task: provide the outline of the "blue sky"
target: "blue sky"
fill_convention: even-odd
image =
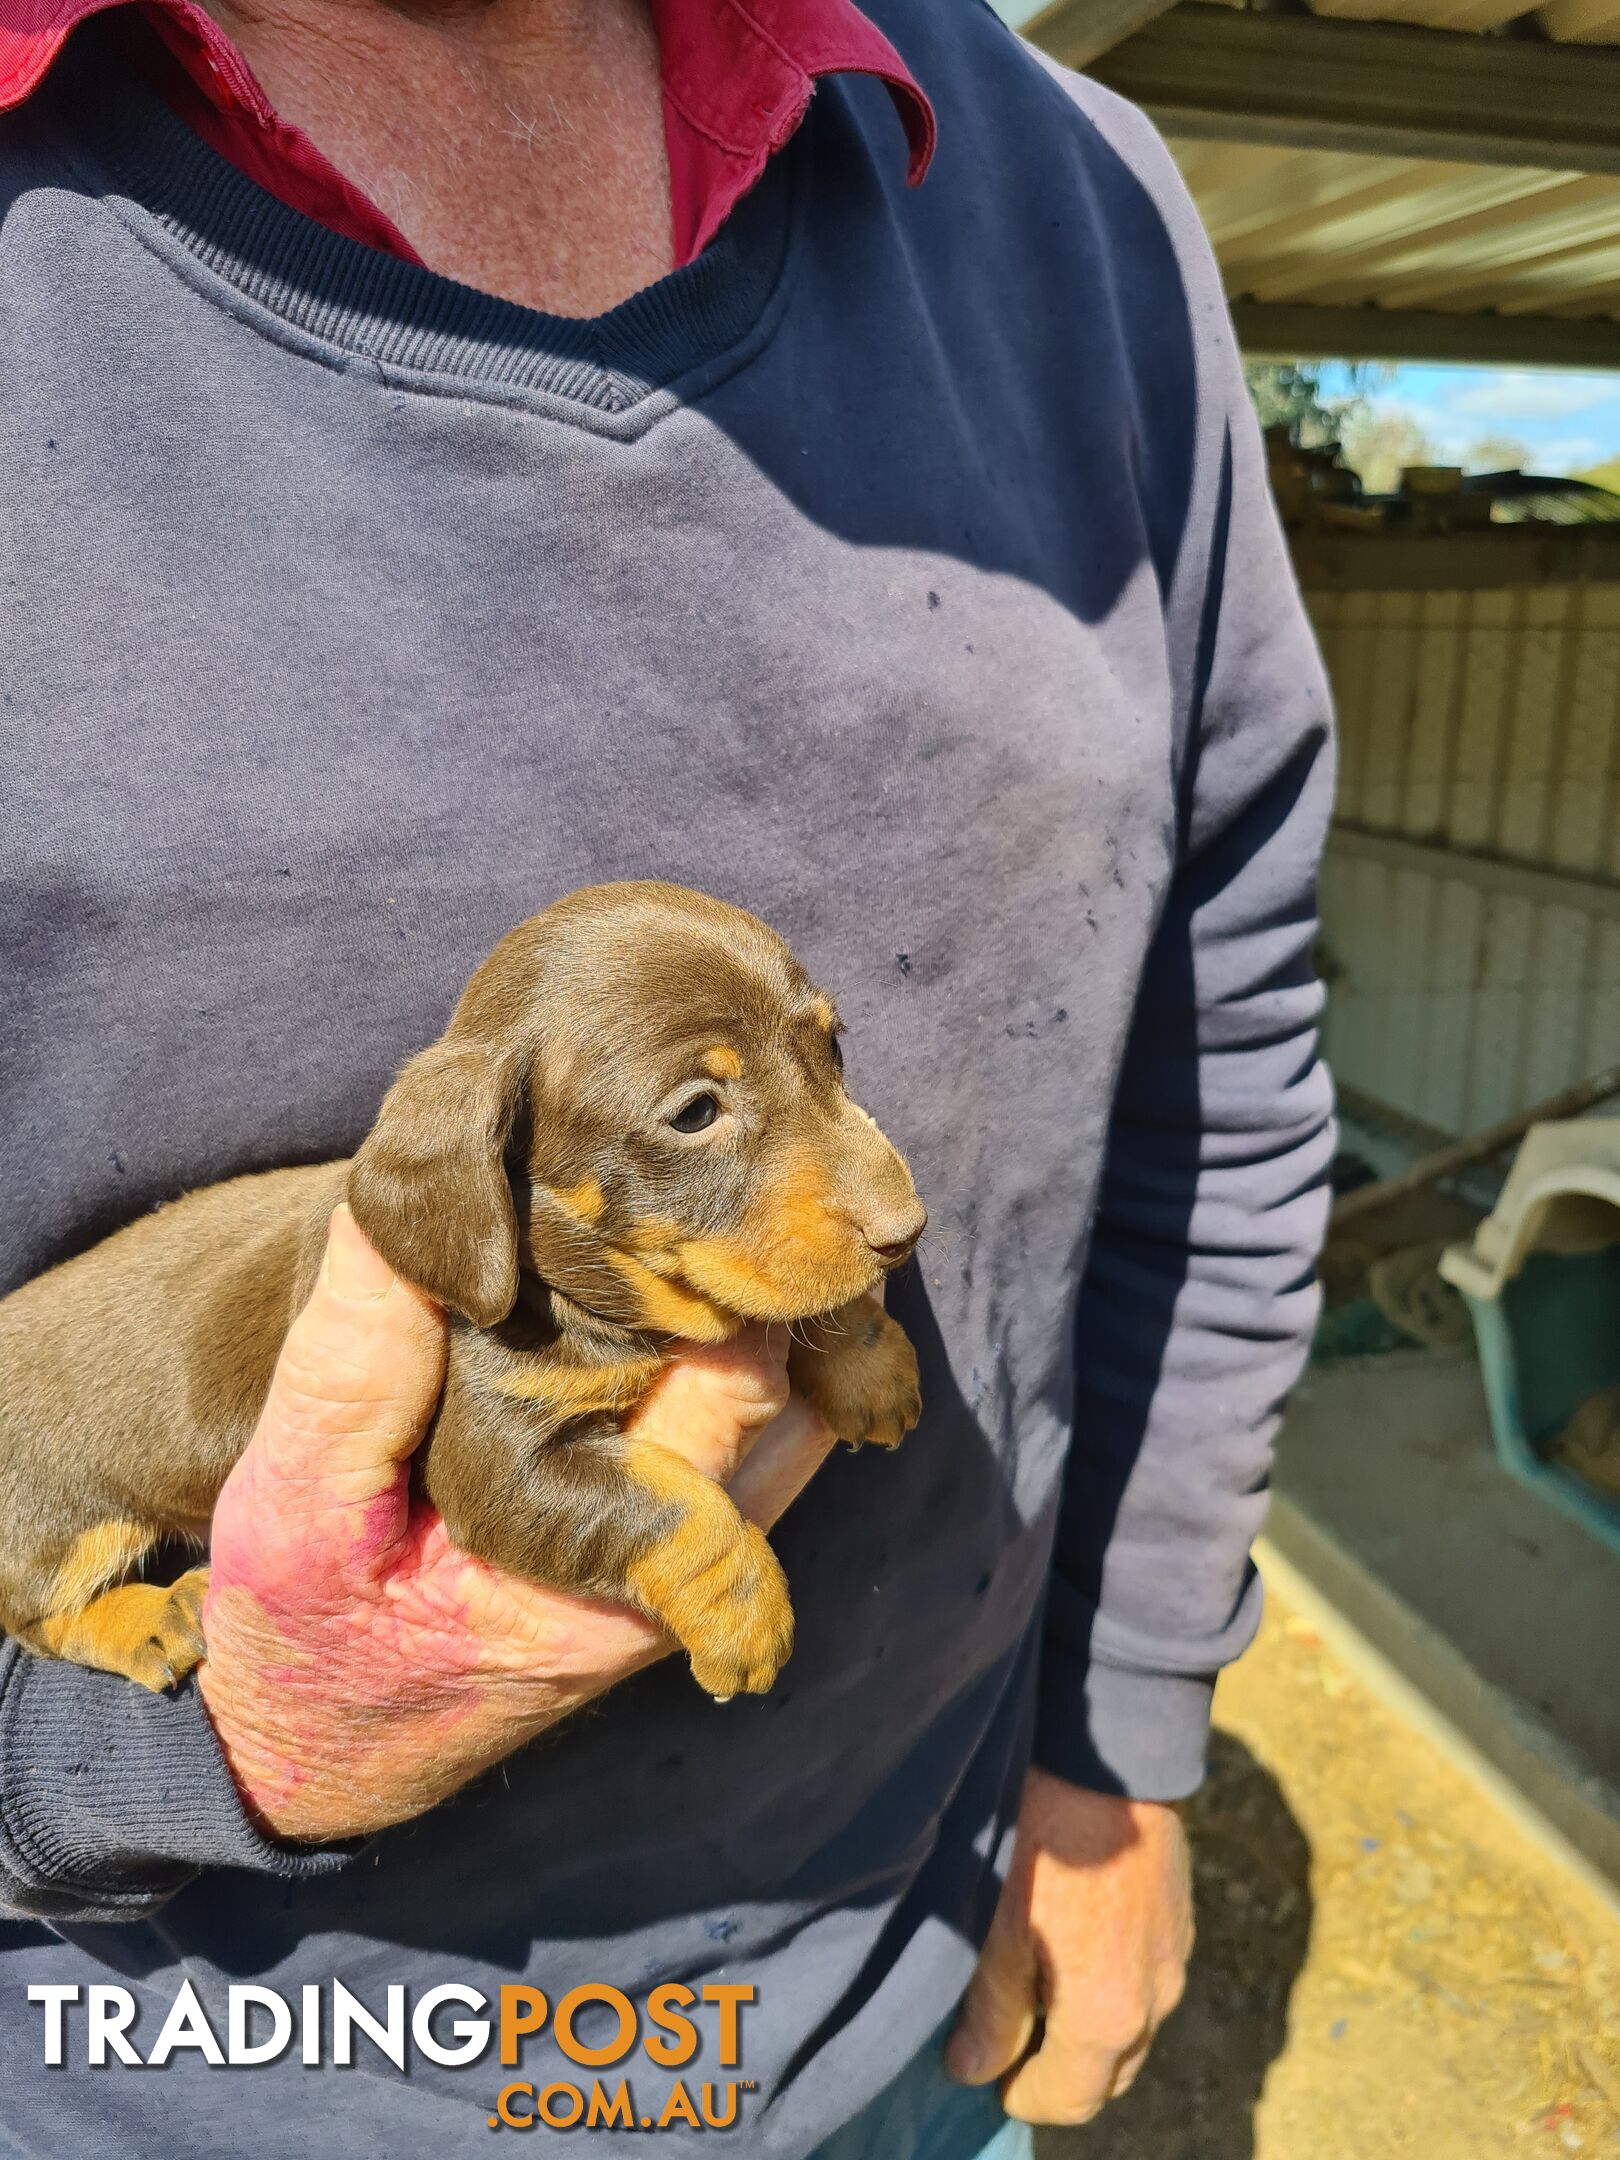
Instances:
[[[1487,435],[1511,435],[1532,448],[1536,470],[1564,474],[1620,456],[1620,373],[1572,373],[1553,370],[1404,365],[1396,369],[1391,379],[1364,392],[1376,409],[1406,411],[1422,428],[1446,461],[1461,460],[1470,445]],[[1337,395],[1348,386],[1344,369],[1328,369],[1323,387]]]

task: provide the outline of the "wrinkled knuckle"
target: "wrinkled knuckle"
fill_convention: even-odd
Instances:
[[[1091,2121],[1099,2114],[1104,2103],[1103,2096],[1088,2096],[1083,2098],[1057,2102],[1045,2119],[1055,2126],[1077,2127]]]
[[[336,1332],[294,1331],[286,1340],[275,1373],[274,1392],[278,1399],[303,1414],[330,1408],[343,1409],[368,1403],[373,1389],[374,1373],[368,1345]]]
[[[264,1428],[272,1440],[297,1448],[363,1437],[375,1418],[372,1406],[357,1399],[345,1400],[298,1376],[290,1375],[277,1384],[265,1409]]]
[[[1098,2113],[1102,2104],[1102,2096],[1093,2092],[1057,2091],[1045,2086],[1038,2092],[1009,2094],[1005,2110],[1017,2119],[1039,2126],[1074,2127],[1089,2121]]]
[[[1123,2054],[1139,2045],[1150,2022],[1144,2006],[1099,2005],[1088,2022],[1090,2038],[1100,2047],[1116,2054]]]

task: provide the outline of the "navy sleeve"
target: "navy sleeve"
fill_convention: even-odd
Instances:
[[[1079,1306],[1075,1432],[1047,1605],[1035,1760],[1075,1783],[1143,1798],[1177,1799],[1201,1782],[1215,1675],[1248,1645],[1259,1622],[1260,1588],[1248,1552],[1264,1513],[1269,1458],[1283,1398],[1301,1369],[1318,1306],[1313,1267],[1326,1219],[1332,1090],[1316,1049],[1321,996],[1312,965],[1316,874],[1332,797],[1333,760],[1328,689],[1269,492],[1262,446],[1207,246],[1163,157],[1201,337],[1198,392],[1213,423],[1204,429],[1208,537],[1186,642],[1187,717],[1177,869],[1146,968],[1115,1101],[1098,1214]]]
[[[157,1696],[121,1678],[35,1657],[0,1639],[0,1915],[60,1923],[141,1919],[151,1914],[204,1867],[230,1865],[298,1880],[343,1866],[358,1845],[310,1850],[276,1845],[258,1834],[244,1811],[193,1680],[172,1695]]]

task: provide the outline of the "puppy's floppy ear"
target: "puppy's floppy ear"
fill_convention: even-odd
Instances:
[[[517,1221],[504,1157],[520,1098],[521,1066],[517,1054],[481,1042],[444,1040],[431,1046],[406,1065],[384,1099],[378,1118],[350,1168],[347,1196],[353,1215],[368,1238],[397,1272],[480,1327],[494,1326],[511,1312],[518,1290]]]

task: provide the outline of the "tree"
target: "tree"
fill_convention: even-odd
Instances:
[[[1467,470],[1474,472],[1528,471],[1533,469],[1534,453],[1523,441],[1506,434],[1493,435],[1487,434],[1471,444],[1459,460]]]
[[[1412,413],[1397,409],[1375,410],[1363,401],[1359,409],[1347,418],[1341,437],[1344,460],[1358,473],[1365,491],[1375,494],[1391,493],[1399,484],[1401,472],[1407,466],[1441,462],[1434,445]]]
[[[1295,441],[1305,448],[1322,448],[1337,440],[1345,419],[1363,400],[1353,392],[1343,397],[1326,396],[1322,386],[1323,364],[1299,361],[1245,361],[1245,381],[1263,427],[1288,426]]]

